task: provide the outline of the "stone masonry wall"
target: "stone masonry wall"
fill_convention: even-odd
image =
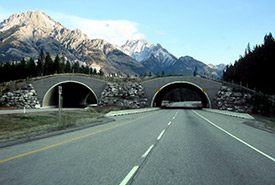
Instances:
[[[100,106],[104,106],[113,105],[130,108],[143,108],[148,106],[148,101],[145,94],[143,86],[136,82],[124,82],[122,83],[108,83],[108,84],[102,93],[101,98],[101,99],[98,104]]]
[[[251,113],[252,109],[252,108],[253,107],[246,102],[252,98],[252,94],[248,93],[244,93],[236,91],[233,91],[233,88],[225,86],[222,86],[221,88],[216,95],[215,99],[215,103],[219,110],[225,110],[243,113]]]
[[[39,108],[40,106],[40,104],[37,98],[37,94],[32,85],[30,84],[27,85],[19,90],[18,90],[11,92],[4,93],[0,100],[0,104],[5,105],[10,107],[14,107],[23,108],[23,107],[30,108]]]

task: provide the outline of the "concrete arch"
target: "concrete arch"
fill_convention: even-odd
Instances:
[[[44,107],[52,106],[51,103],[52,100],[54,95],[57,90],[57,88],[59,85],[70,84],[78,84],[88,89],[90,91],[86,91],[86,93],[84,93],[84,96],[77,97],[80,101],[78,106],[82,105],[84,106],[87,101],[87,99],[90,94],[90,93],[94,96],[95,100],[94,104],[97,104],[98,100],[98,98],[95,93],[90,87],[83,83],[78,81],[70,80],[64,80],[66,81],[62,81],[51,86],[45,94],[43,98],[42,105]],[[64,92],[64,87],[63,89],[63,94],[67,92]]]
[[[51,93],[57,93],[57,86],[60,85],[64,86],[65,90],[69,88],[70,90],[70,88],[66,86],[72,86],[71,90],[76,92],[76,94],[74,98],[71,99],[78,99],[78,101],[83,101],[83,102],[92,97],[94,97],[95,102],[98,102],[100,100],[102,91],[104,90],[107,84],[108,83],[104,81],[99,79],[92,78],[88,76],[68,75],[55,75],[57,76],[47,77],[43,78],[39,80],[33,82],[33,85],[37,93],[38,99],[40,103],[42,106],[46,106],[50,104],[49,101],[48,103]],[[84,91],[83,93],[79,93],[79,91]],[[68,101],[65,102],[64,98],[64,104]]]
[[[170,85],[177,83],[180,83],[189,84],[191,88],[193,87],[198,90],[198,93],[200,93],[202,98],[204,96],[207,101],[209,105],[208,107],[211,108],[215,108],[214,100],[217,93],[222,85],[222,83],[208,79],[199,77],[189,76],[166,76],[164,77],[160,77],[151,79],[141,82],[141,84],[144,88],[145,92],[148,102],[149,106],[153,107],[153,104],[154,100],[159,92],[164,89]]]
[[[157,105],[155,106],[160,106],[162,98],[168,92],[176,88],[181,87],[189,89],[195,92],[201,99],[201,100],[203,107],[207,108],[211,108],[212,107],[210,99],[208,95],[204,89],[197,85],[191,82],[185,81],[175,81],[164,85],[160,88],[157,90],[152,99],[151,103],[151,107],[153,107],[155,103]]]

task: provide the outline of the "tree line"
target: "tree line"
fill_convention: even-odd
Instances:
[[[163,100],[168,100],[170,102],[174,102],[191,101],[201,101],[201,99],[196,92],[193,91],[186,88],[176,88],[167,93],[163,98]]]
[[[254,88],[258,91],[260,91],[266,94],[275,94],[275,87],[273,83],[275,76],[275,41],[271,33],[265,35],[264,39],[264,43],[261,45],[257,45],[251,50],[249,42],[248,43],[244,56],[240,56],[239,60],[235,61],[235,65],[228,65],[223,73],[223,79],[226,81],[241,84],[244,86],[248,86],[249,88],[254,89]]]
[[[33,77],[49,75],[53,74],[68,73],[80,73],[87,74],[104,75],[103,71],[102,70],[98,71],[95,69],[90,68],[92,67],[82,65],[77,61],[72,64],[68,59],[67,61],[64,55],[60,56],[56,55],[53,61],[50,53],[46,52],[46,56],[42,49],[37,59],[37,63],[33,58],[28,59],[27,61],[24,57],[20,62],[8,62],[4,64],[0,63],[0,82],[2,82],[20,79],[24,79],[28,77]]]

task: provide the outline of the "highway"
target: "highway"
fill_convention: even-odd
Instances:
[[[105,124],[56,136],[16,145],[0,149],[0,185],[6,185],[21,184],[25,185],[50,184],[127,184],[155,184],[159,185],[164,184],[209,184],[213,185],[242,184],[275,184],[275,135],[243,124],[247,120],[199,110],[179,109],[170,109],[113,117],[115,121]]]

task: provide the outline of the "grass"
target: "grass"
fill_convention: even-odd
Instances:
[[[48,133],[54,131],[61,130],[69,128],[80,127],[86,125],[91,125],[103,119],[104,115],[108,112],[114,110],[119,110],[119,107],[109,107],[105,108],[92,108],[88,110],[70,111],[64,111],[60,114],[57,112],[42,112],[34,113],[18,114],[14,114],[0,115],[0,143],[2,143],[28,137],[31,137],[39,135]]]

